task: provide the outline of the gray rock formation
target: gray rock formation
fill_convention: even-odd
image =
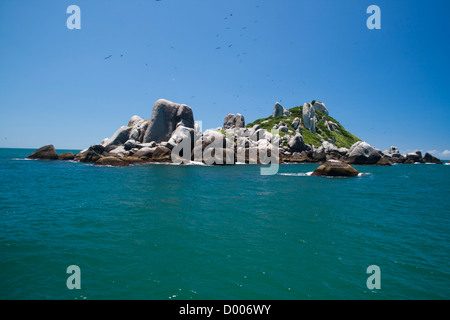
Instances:
[[[170,149],[174,147],[183,141],[186,142],[190,142],[191,151],[192,150],[194,146],[194,129],[183,126],[178,126],[172,135],[168,142],[168,148]]]
[[[287,117],[291,116],[291,112],[290,112],[283,107],[279,102],[276,102],[274,107],[273,116],[272,114],[273,118],[275,118],[281,116],[287,116]]]
[[[296,135],[289,140],[288,146],[292,153],[293,152],[301,152],[307,150],[308,150],[308,148],[304,140],[302,135],[299,133],[296,134]]]
[[[347,162],[351,164],[375,164],[381,159],[382,155],[381,151],[375,148],[367,143],[362,141],[358,141],[350,148]]]
[[[106,138],[102,140],[101,144],[102,146],[106,146],[110,140],[109,138]]]
[[[124,149],[127,150],[127,151],[137,147],[137,142],[135,140],[131,139],[127,140],[124,144]]]
[[[391,155],[394,154],[400,154],[399,149],[399,148],[395,146],[391,146],[389,152]]]
[[[110,155],[122,157],[127,156],[130,154],[129,151],[127,151],[123,145],[121,145],[112,150],[108,152]]]
[[[316,119],[315,111],[314,107],[309,104],[310,103],[305,103],[303,106],[302,118],[304,127],[313,133],[316,133],[315,121]]]
[[[301,123],[299,118],[297,117],[293,120],[292,124],[292,128],[293,126],[294,130],[298,130],[297,129],[300,125]]]
[[[144,158],[144,157],[149,158],[151,159],[156,149],[154,146],[153,148],[147,147],[143,147],[145,148],[141,148],[139,151],[135,152],[133,156],[135,157]]]
[[[312,104],[315,110],[325,114],[325,115],[329,115],[328,109],[326,107],[324,103],[318,101],[314,101],[310,104]]]
[[[76,155],[75,156],[75,160],[86,163],[93,163],[95,162],[102,157],[102,153],[105,152],[105,148],[101,145],[94,145],[85,150],[82,151]]]
[[[129,121],[128,126],[130,127],[134,126],[138,123],[144,120],[140,117],[136,115],[132,117],[131,118]]]
[[[326,153],[337,152],[339,152],[337,147],[333,144],[327,141],[323,141],[322,146],[322,147]]]
[[[159,143],[164,141],[166,142],[170,139],[179,122],[182,121],[183,126],[190,128],[194,128],[194,119],[192,109],[186,105],[178,104],[160,98],[154,105],[152,115],[149,121],[148,126],[143,139],[144,144],[153,141]]]
[[[135,124],[130,133],[129,138],[134,140],[138,142],[142,142],[144,138],[145,133],[147,129],[149,122],[148,120],[142,120]]]
[[[117,146],[122,145],[128,140],[130,133],[133,128],[133,127],[122,126],[108,141],[104,146],[106,147],[111,146]]]
[[[410,163],[423,162],[422,155],[423,154],[419,151],[414,152],[416,153],[410,153],[406,154],[406,159],[405,163]]]
[[[245,127],[245,120],[242,114],[237,113],[239,114],[233,115],[235,114],[229,114],[225,117],[223,127],[224,129],[243,128]]]

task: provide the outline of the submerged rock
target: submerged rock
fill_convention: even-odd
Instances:
[[[29,159],[33,159],[50,160],[58,160],[58,155],[53,145],[47,145],[40,148],[28,156]]]
[[[350,165],[340,161],[334,160],[329,160],[322,165],[317,168],[312,174],[312,176],[319,176],[340,177],[354,177],[358,176],[359,172]]]

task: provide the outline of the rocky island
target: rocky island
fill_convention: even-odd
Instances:
[[[148,163],[166,163],[182,157],[190,161],[202,162],[207,164],[266,163],[263,159],[274,155],[280,163],[296,163],[309,162],[326,164],[318,172],[324,174],[337,173],[351,176],[357,174],[346,165],[356,164],[389,166],[393,164],[422,163],[432,163],[443,164],[440,160],[427,153],[423,157],[420,151],[402,155],[397,147],[391,146],[390,150],[382,151],[368,144],[346,130],[338,121],[331,117],[325,104],[316,100],[287,110],[277,101],[271,115],[246,125],[242,114],[229,114],[225,116],[223,126],[213,130],[202,131],[194,119],[193,111],[189,106],[160,99],[154,105],[150,119],[146,120],[138,116],[132,116],[127,125],[120,128],[109,138],[105,138],[101,143],[93,145],[77,154],[66,153],[58,155],[52,145],[42,147],[28,157],[34,159],[59,160],[70,160],[98,165],[121,166]],[[187,140],[189,146],[180,150],[180,145]],[[177,155],[173,156],[176,149]]]

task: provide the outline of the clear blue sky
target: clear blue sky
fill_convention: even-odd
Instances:
[[[56,148],[85,148],[110,136],[134,114],[149,119],[155,101],[160,97],[193,107],[195,120],[203,120],[203,129],[221,126],[227,113],[243,113],[247,122],[270,115],[277,100],[287,109],[315,99],[325,102],[332,116],[339,120],[347,129],[369,143],[383,150],[392,145],[398,146],[401,152],[435,150],[441,157],[444,150],[450,150],[449,130],[450,110],[450,40],[450,1],[324,0],[130,0],[126,1],[60,0],[33,1],[0,0],[0,147],[25,147],[36,148],[46,144],[54,144]],[[375,3],[381,8],[382,30],[370,30],[366,27],[367,7]],[[81,8],[81,30],[68,30],[66,9],[73,3]]]

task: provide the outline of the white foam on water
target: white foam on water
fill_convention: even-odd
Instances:
[[[370,173],[360,173],[359,172],[358,177],[366,176],[369,176],[373,174]]]
[[[303,177],[307,176],[311,176],[313,172],[308,172],[306,173],[279,173],[279,175],[286,176],[303,176]]]
[[[191,161],[187,164],[185,165],[200,166],[208,166],[208,165],[200,161]]]
[[[13,158],[10,160],[17,161],[31,161],[40,160],[38,159],[21,158]]]
[[[450,162],[448,162],[443,165],[450,165]]]

